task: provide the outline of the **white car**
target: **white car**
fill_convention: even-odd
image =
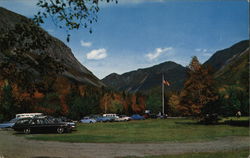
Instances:
[[[120,115],[119,117],[114,120],[118,122],[126,121],[130,121],[131,119],[131,118],[125,115]]]

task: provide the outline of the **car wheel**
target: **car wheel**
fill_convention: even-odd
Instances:
[[[58,127],[57,130],[58,133],[61,134],[65,131],[64,130],[62,127]]]
[[[30,134],[31,132],[30,128],[25,128],[24,131],[25,134]]]

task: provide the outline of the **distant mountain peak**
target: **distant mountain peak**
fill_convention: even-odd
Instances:
[[[113,73],[107,76],[103,79],[102,80],[106,85],[117,90],[131,92],[131,93],[138,92],[146,92],[151,89],[157,86],[160,86],[162,81],[162,74],[164,75],[166,79],[167,79],[173,83],[170,87],[172,89],[177,90],[181,88],[186,75],[186,68],[185,68],[179,64],[176,63],[171,61],[166,61],[168,62],[160,63],[160,64],[145,68],[141,68],[136,70],[124,73],[120,75]]]

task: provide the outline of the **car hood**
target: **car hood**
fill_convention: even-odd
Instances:
[[[16,123],[10,123],[6,122],[8,123],[2,123],[0,124],[0,128],[4,128],[13,127],[13,125]]]

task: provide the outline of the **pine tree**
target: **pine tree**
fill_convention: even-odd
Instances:
[[[188,67],[188,79],[185,81],[183,90],[181,92],[180,96],[181,98],[180,103],[182,114],[188,116],[200,117],[205,114],[211,114],[215,112],[215,107],[217,106],[213,104],[217,97],[216,92],[215,90],[213,77],[210,69],[206,67],[201,65],[197,57],[193,57]]]

